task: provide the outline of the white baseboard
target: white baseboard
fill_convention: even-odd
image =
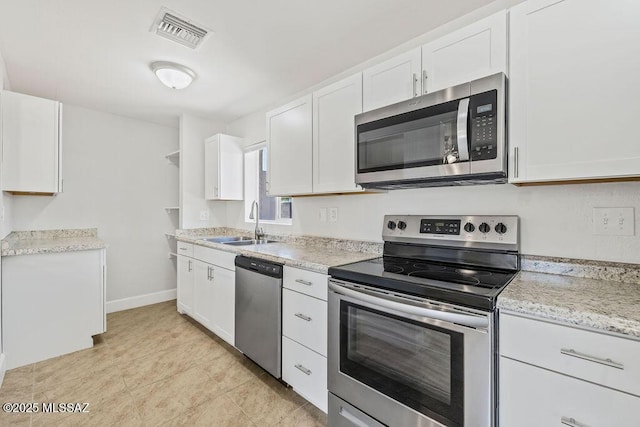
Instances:
[[[6,371],[6,358],[4,353],[1,353],[0,356],[0,387],[2,385]]]
[[[153,293],[106,302],[106,307],[107,313],[111,313],[125,310],[163,302],[176,299],[177,295],[177,289],[172,289]]]

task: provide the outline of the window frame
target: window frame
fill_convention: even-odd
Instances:
[[[266,141],[248,146],[244,150],[244,156],[243,160],[244,166],[244,222],[252,224],[255,223],[255,219],[250,219],[251,206],[254,200],[259,200],[260,184],[258,171],[260,158],[260,150],[267,149]],[[259,218],[259,222],[263,224],[292,225],[292,218],[284,218],[280,217],[282,203],[288,203],[282,199],[292,199],[288,197],[270,196],[276,198],[276,219],[272,220]],[[248,188],[250,181],[254,183],[253,189]],[[250,170],[256,174],[253,178],[253,173],[249,175]],[[251,160],[249,156],[256,156]]]

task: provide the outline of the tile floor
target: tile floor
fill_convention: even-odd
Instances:
[[[89,413],[6,414],[0,411],[0,426],[245,426],[249,427],[272,426],[326,426],[326,415],[276,380],[236,350],[187,317],[177,313],[174,301],[108,314],[108,332],[96,338],[93,348],[7,371],[0,392],[0,402],[89,402]]]

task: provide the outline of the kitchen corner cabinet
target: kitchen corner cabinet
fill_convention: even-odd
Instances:
[[[188,315],[227,342],[234,346],[235,334],[235,254],[178,241],[177,308],[179,313]]]
[[[290,196],[312,193],[312,184],[313,180],[312,169],[312,95],[310,94],[266,114],[268,168],[267,169],[267,190],[270,196]]]
[[[371,67],[363,71],[363,110],[368,111],[415,97],[422,94],[422,55],[420,47],[409,51]]]
[[[640,145],[630,129],[640,115],[640,105],[637,101],[637,80],[640,73],[640,56],[636,54],[640,41],[640,3],[631,1],[607,2],[596,0],[531,0],[510,9],[510,87],[509,104],[510,183],[625,178],[638,177],[640,173]]]
[[[106,310],[105,306],[106,284],[106,249],[96,249],[69,252],[22,255],[2,257],[2,308],[3,352],[6,356],[6,368],[11,369],[94,346],[92,336],[106,332]]]
[[[504,10],[480,20],[422,46],[423,92],[428,93],[436,91],[500,72],[507,72],[507,11]]]
[[[358,73],[352,76],[313,92],[313,193],[329,193],[363,191],[355,183],[355,160],[354,139],[355,131],[354,116],[362,112],[362,73]]]
[[[0,94],[2,149],[2,190],[15,193],[27,193],[54,194],[62,192],[61,163],[61,126],[62,106],[59,102],[2,90]]]
[[[500,425],[530,427],[558,425],[578,426],[608,426],[627,427],[638,426],[638,408],[640,404],[640,341],[543,321],[500,313],[500,354],[499,381],[500,403],[499,407]]]
[[[205,199],[210,200],[243,200],[243,148],[242,139],[224,134],[217,134],[205,140]]]
[[[354,135],[354,116],[362,111],[362,74],[359,73],[314,92],[275,110],[267,113],[267,142],[268,148],[267,189],[270,196],[287,196],[355,192],[363,190],[355,184]]]

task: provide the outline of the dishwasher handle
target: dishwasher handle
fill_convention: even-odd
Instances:
[[[237,268],[241,268],[255,272],[264,275],[281,279],[283,276],[283,268],[282,264],[275,263],[256,258],[240,255],[235,258],[235,265]]]

